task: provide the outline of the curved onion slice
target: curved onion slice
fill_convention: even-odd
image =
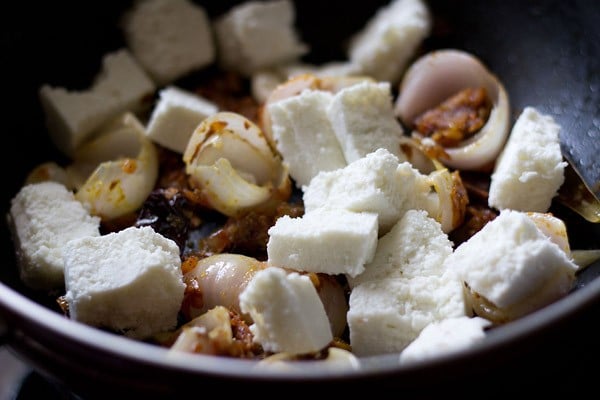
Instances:
[[[358,358],[349,351],[341,348],[333,347],[327,348],[327,355],[323,358],[306,358],[306,355],[300,359],[297,355],[286,353],[277,353],[269,356],[260,361],[256,364],[256,368],[285,371],[286,370],[292,370],[297,367],[306,368],[305,363],[310,362],[318,363],[320,367],[324,367],[328,369],[358,369],[360,365]]]
[[[425,151],[426,149],[421,145],[421,141],[416,138],[407,136],[400,136],[400,148],[407,161],[411,163],[418,171],[424,174],[428,174],[438,169],[439,162],[436,157],[432,157]]]
[[[599,260],[600,260],[600,249],[595,249],[593,250],[574,250],[571,252],[573,259],[574,263],[579,267],[577,271],[580,271]]]
[[[233,339],[230,316],[227,308],[221,306],[217,306],[187,323],[175,332],[176,339],[170,347],[170,351],[178,351],[217,355],[221,354],[232,345]]]
[[[510,109],[508,96],[500,80],[488,70],[479,59],[467,52],[453,49],[445,49],[431,52],[421,57],[409,67],[400,85],[399,94],[395,103],[395,112],[405,126],[412,128],[414,119],[427,110],[435,107],[449,97],[466,88],[473,87],[485,87],[492,103],[492,110],[486,123],[475,135],[463,141],[459,146],[443,148],[446,156],[440,159],[449,167],[466,170],[479,170],[488,168],[500,152],[509,134],[510,122]]]
[[[432,172],[428,175],[428,179],[436,194],[435,206],[432,210],[428,210],[429,215],[440,223],[442,228],[443,232],[448,233],[463,223],[466,212],[466,207],[468,203],[468,197],[467,192],[457,171],[451,172],[446,168],[438,168],[438,170]]]
[[[239,302],[239,295],[245,288],[256,272],[266,268],[266,263],[244,255],[228,253],[220,253],[201,259],[184,274],[184,280],[188,288],[181,309],[186,318],[192,319],[219,305],[236,312],[248,323],[253,323],[249,315],[241,313]],[[333,336],[341,336],[346,326],[346,315],[348,306],[343,287],[334,277],[324,274],[309,274],[323,304],[331,325]]]
[[[186,164],[186,172],[190,177],[190,184],[201,191],[209,205],[218,211],[228,216],[236,216],[251,209],[267,211],[275,207],[279,202],[287,200],[291,194],[291,182],[286,167],[281,161],[280,157],[272,150],[259,127],[243,116],[232,112],[219,112],[205,119],[194,131],[183,155],[183,159]]]
[[[245,288],[256,272],[266,268],[266,264],[251,257],[238,254],[220,253],[199,260],[193,268],[184,274],[184,280],[188,288],[181,310],[188,320],[198,317],[216,306],[223,306],[241,315],[246,322],[251,322],[249,315],[241,313],[238,297]]]
[[[560,249],[564,251],[567,256],[570,257],[571,253],[565,222],[549,213],[528,212],[527,215],[535,224],[537,228],[553,242],[558,245]]]
[[[70,180],[77,189],[75,196],[81,202],[89,205],[91,214],[99,216],[104,220],[111,220],[122,216],[134,211],[140,207],[146,199],[154,186],[158,175],[158,156],[154,144],[147,139],[142,126],[133,114],[126,113],[107,126],[96,139],[81,147],[74,156],[74,163],[67,168]],[[89,170],[94,171],[88,176]],[[80,185],[79,180],[85,181]]]
[[[566,253],[568,257],[572,258],[574,262],[578,267],[579,272],[589,265],[599,260],[600,260],[600,249],[590,250],[571,250],[566,226],[563,220],[554,216],[550,213],[543,213],[529,212],[527,215],[545,235],[549,237],[551,241],[555,243]]]

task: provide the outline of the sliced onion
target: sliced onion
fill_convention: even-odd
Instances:
[[[447,168],[439,167],[438,163],[438,170],[431,172],[428,176],[429,181],[436,194],[434,206],[427,210],[430,216],[440,223],[442,228],[443,232],[448,233],[463,223],[468,202],[467,192],[457,171],[451,173]]]
[[[260,361],[256,364],[256,368],[281,371],[292,370],[296,368],[306,368],[306,363],[317,363],[319,367],[323,367],[327,369],[350,369],[352,370],[360,368],[360,362],[356,356],[347,350],[335,347],[331,347],[327,349],[327,357],[321,358],[307,359],[305,354],[301,359],[297,355],[286,353],[277,353],[269,356]]]
[[[74,163],[67,168],[70,180],[77,189],[75,197],[83,203],[89,205],[91,214],[99,216],[104,220],[109,220],[123,216],[136,210],[142,205],[154,187],[158,174],[158,156],[154,144],[146,138],[143,127],[133,114],[126,113],[105,128],[96,139],[80,148],[74,156]],[[91,175],[84,179],[91,169]],[[85,180],[80,186],[79,180]]]
[[[412,129],[414,119],[424,112],[435,107],[449,97],[466,88],[485,87],[492,103],[492,110],[486,123],[475,135],[463,141],[459,146],[443,148],[447,156],[440,160],[449,167],[466,170],[481,170],[488,169],[500,152],[509,134],[510,122],[510,108],[508,96],[503,85],[497,77],[489,71],[480,60],[468,52],[452,49],[444,49],[431,52],[421,57],[409,67],[400,85],[399,94],[395,103],[395,112],[405,126]]]
[[[247,315],[241,313],[238,297],[255,273],[265,268],[266,264],[251,257],[238,254],[220,253],[199,260],[194,268],[184,274],[184,280],[189,287],[195,287],[194,291],[186,293],[186,299],[183,304],[182,311],[187,318],[195,318],[217,306],[223,306],[240,314],[246,322],[251,322],[251,318]]]
[[[222,351],[228,349],[233,343],[230,314],[226,307],[217,306],[187,323],[175,332],[176,338],[174,342],[170,347],[170,351],[179,351],[205,354],[216,355],[220,355]]]
[[[595,249],[593,250],[573,250],[571,253],[574,263],[579,267],[578,272],[584,269],[588,266],[600,260],[600,249]]]
[[[528,212],[527,215],[535,224],[537,228],[553,242],[558,245],[560,249],[564,251],[567,256],[570,257],[571,253],[565,222],[549,213]]]
[[[204,120],[196,129],[192,135],[183,156],[187,173],[190,177],[190,184],[201,191],[208,204],[216,210],[228,216],[237,216],[250,210],[271,211],[280,202],[288,199],[291,194],[291,181],[285,165],[281,162],[281,158],[272,150],[260,128],[243,116],[232,112],[220,112]]]
[[[420,172],[423,174],[428,174],[439,168],[436,166],[440,164],[435,157],[430,157],[421,144],[421,141],[415,138],[406,136],[400,136],[400,148],[404,156],[409,163]]]

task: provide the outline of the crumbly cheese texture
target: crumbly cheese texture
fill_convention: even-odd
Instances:
[[[34,289],[49,290],[60,289],[64,287],[64,276],[63,249],[70,240],[83,237],[96,237],[100,235],[99,229],[100,219],[90,215],[88,211],[63,184],[48,181],[23,186],[12,200],[8,220],[15,246],[20,276],[25,285]]]
[[[239,296],[241,311],[250,315],[254,323],[250,327],[256,341],[268,352],[284,352],[290,354],[303,354],[317,352],[326,347],[333,339],[329,321],[322,302],[316,290],[309,277],[295,272],[289,273],[280,268],[270,267],[256,273]]]
[[[308,184],[313,177],[321,171],[330,171],[345,167],[346,163],[341,147],[333,130],[326,112],[327,107],[332,101],[333,95],[328,92],[312,90],[305,90],[301,94],[273,103],[268,106],[272,130],[277,149],[282,156],[289,169],[289,173],[299,188]]]
[[[406,160],[400,149],[400,143],[403,132],[402,127],[394,115],[391,91],[391,85],[387,82],[375,82],[365,81],[352,85],[337,92],[327,110],[333,129],[340,143],[347,163],[351,163],[380,148],[386,149],[404,162]]]
[[[402,279],[382,279],[365,282],[353,288],[350,294],[347,317],[350,336],[350,344],[356,356],[367,356],[400,352],[416,339],[423,329],[431,323],[454,317],[467,316],[463,293],[462,283],[450,274],[444,274],[439,276],[420,276]]]
[[[295,12],[294,3],[290,0],[276,0],[272,1],[249,1],[235,6],[215,21],[213,25],[216,37],[218,60],[223,68],[239,72],[250,77],[256,71],[296,61],[301,56],[308,52],[308,46],[301,42],[294,26],[295,18]]]
[[[363,73],[371,76],[380,81],[388,81],[394,84],[399,81],[408,64],[415,54],[422,41],[429,35],[432,25],[432,18],[425,2],[421,0],[394,0],[388,5],[382,8],[371,18],[363,29],[352,38],[348,51],[350,61],[359,65]]]
[[[424,328],[416,339],[407,346],[401,353],[399,359],[401,364],[416,362],[427,360],[463,350],[468,349],[485,338],[485,329],[491,326],[491,322],[481,317],[470,317],[465,316],[461,317],[449,318],[440,321],[431,323]]]
[[[327,210],[316,210],[305,214],[301,217],[294,218],[287,216],[280,217],[268,231],[269,239],[267,244],[268,264],[272,266],[284,267],[300,271],[319,272],[330,274],[347,274],[351,276],[355,276],[364,271],[364,265],[372,260],[377,244],[378,230],[377,215],[372,213],[356,213],[341,209],[331,209]]]
[[[39,96],[45,115],[47,127],[51,137],[57,148],[67,155],[72,156],[75,150],[102,125],[119,114],[126,111],[138,112],[145,108],[147,99],[151,97],[156,89],[155,85],[128,50],[122,49],[103,56],[102,69],[96,77],[93,84],[88,90],[80,91],[70,91],[61,87],[55,87],[45,84],[39,89]]]
[[[189,0],[147,0],[137,2],[123,19],[123,29],[125,38],[129,48],[158,85],[164,86],[196,70],[209,65],[215,61],[216,51],[212,29],[210,21],[203,7]]]
[[[501,309],[510,310],[512,314],[519,316],[541,307],[565,295],[571,289],[577,267],[561,248],[540,230],[526,213],[510,210],[503,210],[498,217],[488,223],[467,241],[462,243],[446,260],[444,264],[445,268],[456,273],[471,289]]]
[[[564,170],[567,164],[563,159],[559,141],[560,127],[550,115],[546,115],[541,113],[533,107],[526,107],[522,112],[515,123],[505,146],[497,161],[491,177],[488,202],[489,206],[498,209],[509,209],[534,212],[547,212],[553,200],[564,181]]]
[[[372,261],[365,265],[365,271],[354,278],[348,277],[349,287],[354,287],[367,281],[402,278],[411,278],[419,276],[440,276],[443,272],[443,264],[445,260],[452,252],[452,243],[442,229],[440,223],[429,217],[425,211],[419,210],[408,210],[389,232],[379,239],[376,251]]]
[[[64,264],[66,293],[65,297],[69,308],[70,318],[90,325],[112,330],[137,339],[145,339],[154,334],[175,328],[178,314],[183,298],[185,286],[183,282],[179,249],[175,242],[157,233],[150,227],[131,227],[99,237],[83,238],[70,241],[64,248]]]
[[[383,236],[398,221],[408,209],[421,208],[428,204],[425,200],[430,191],[426,176],[421,174],[407,162],[399,162],[398,157],[385,149],[381,148],[349,164],[341,169],[320,172],[310,181],[309,185],[303,187],[303,199],[306,212],[311,212],[320,208],[329,209],[340,208],[355,212],[371,212],[378,214],[379,234]]]
[[[148,137],[153,141],[166,148],[182,154],[184,153],[190,138],[195,129],[205,118],[218,112],[218,107],[212,102],[186,90],[173,86],[168,86],[160,91],[158,102],[152,112],[146,131]]]

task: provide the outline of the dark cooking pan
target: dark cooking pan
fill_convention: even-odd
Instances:
[[[41,305],[48,300],[23,288],[17,276],[13,247],[6,224],[1,224],[3,261],[0,271],[0,318],[3,342],[38,371],[84,398],[135,394],[175,396],[187,392],[204,395],[209,383],[234,394],[274,392],[280,396],[314,391],[323,386],[340,392],[358,387],[401,389],[393,395],[427,394],[440,389],[463,396],[480,386],[497,394],[524,386],[570,391],[585,385],[585,379],[591,375],[582,365],[591,362],[591,372],[600,353],[597,341],[600,331],[591,325],[600,311],[600,262],[593,263],[578,278],[576,289],[564,299],[519,320],[494,330],[484,342],[465,352],[422,365],[398,367],[394,356],[369,358],[358,371],[342,374],[303,370],[276,375],[260,373],[235,360],[197,356],[176,361],[165,359],[163,350],[112,335],[70,321]],[[425,42],[422,50],[455,47],[478,55],[503,82],[511,99],[512,119],[528,104],[554,116],[564,129],[563,153],[598,194],[600,171],[600,7],[596,1],[557,1],[429,1],[430,8],[435,16],[433,34]],[[86,88],[98,69],[101,55],[124,44],[118,24],[120,14],[130,6],[130,2],[44,2],[35,6],[14,2],[9,10],[4,8],[0,54],[3,81],[3,170],[2,213],[6,215],[11,197],[19,190],[28,171],[45,160],[63,160],[46,133],[36,91],[44,82],[73,89]],[[307,61],[320,62],[344,58],[343,44],[385,1],[354,2],[340,1],[297,1],[297,25],[304,41],[312,46]],[[600,249],[600,228],[557,203],[552,209],[565,217],[573,249]],[[201,2],[213,17],[228,9],[234,2]]]

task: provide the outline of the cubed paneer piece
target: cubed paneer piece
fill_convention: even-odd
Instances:
[[[485,329],[491,326],[490,321],[480,317],[470,317],[465,316],[461,317],[448,318],[440,321],[431,323],[424,328],[416,339],[412,342],[401,352],[399,360],[401,364],[427,360],[459,351],[467,349],[471,347],[485,338]]]
[[[378,232],[377,215],[372,213],[356,213],[341,209],[332,209],[328,210],[317,210],[299,217],[293,218],[286,215],[278,218],[274,226],[269,229],[269,239],[267,245],[268,265],[288,268],[300,271],[319,272],[330,274],[347,274],[351,276],[355,276],[364,271],[364,265],[372,260],[376,248]]]
[[[290,176],[294,179],[297,187],[306,186],[316,174],[322,171],[329,171],[345,167],[346,162],[337,138],[331,126],[326,110],[333,97],[331,93],[314,90],[305,90],[301,94],[270,104],[268,107],[273,135],[279,153],[283,156],[284,162],[288,164]]]
[[[31,288],[50,291],[64,288],[64,263],[63,248],[70,240],[83,237],[95,237],[100,236],[100,219],[90,215],[89,211],[75,198],[73,192],[69,190],[61,183],[47,181],[25,185],[12,200],[10,211],[7,217],[13,234],[13,240],[15,245],[20,276],[25,285]]]
[[[382,148],[386,149],[401,161],[405,161],[405,157],[400,148],[400,144],[403,133],[402,127],[394,115],[392,97],[390,84],[386,82],[372,82],[366,80],[342,89],[335,94],[327,111],[334,131],[342,148],[346,162],[350,163],[365,156],[370,153]]]
[[[179,248],[175,242],[154,231],[151,227],[130,227],[123,230],[97,237],[81,238],[70,241],[64,248],[64,264],[66,293],[65,297],[71,319],[94,326],[112,330],[137,339],[146,339],[155,334],[175,328],[185,289],[182,276]]]
[[[572,287],[577,267],[564,251],[538,228],[532,219],[525,213],[512,210],[503,210],[496,218],[489,222],[479,231],[468,240],[457,247],[444,263],[444,268],[455,273],[473,291],[513,318],[521,316],[544,306],[567,294]]]
[[[151,140],[168,149],[183,154],[186,148],[192,134],[196,128],[205,118],[218,112],[218,107],[212,102],[186,90],[174,86],[170,86],[160,90],[158,102],[152,112],[146,129],[147,135]]]
[[[408,210],[396,225],[386,234],[379,239],[373,260],[365,266],[365,271],[354,278],[348,276],[348,281],[351,287],[367,281],[402,278],[410,278],[418,276],[440,276],[443,272],[443,264],[445,260],[452,252],[453,246],[447,235],[442,231],[440,223],[429,217],[425,211],[419,210]]]
[[[419,276],[411,278],[374,280],[363,283],[352,289],[349,302],[348,321],[351,345],[354,353],[359,356],[367,356],[390,353],[400,352],[414,340],[428,324],[448,318],[466,316],[467,312],[464,300],[462,283],[450,274],[444,274],[440,276]]]
[[[70,91],[64,88],[51,86],[46,84],[40,88],[39,94],[45,115],[47,128],[54,143],[58,149],[69,156],[73,156],[75,150],[83,143],[101,126],[121,113],[128,111],[139,112],[143,110],[154,93],[156,86],[127,49],[121,49],[104,56],[100,73],[96,77],[94,83],[88,90],[80,91]]]
[[[203,7],[189,0],[148,0],[136,2],[135,6],[123,17],[123,28],[126,41],[132,52],[158,85],[162,86],[172,83],[178,79],[213,63],[216,56],[216,48],[211,23]]]
[[[534,212],[547,212],[552,202],[564,180],[564,170],[567,164],[563,159],[559,141],[560,127],[550,115],[545,115],[532,107],[526,107],[519,116],[512,129],[506,145],[496,161],[495,168],[491,177],[488,202],[489,206],[500,210],[505,209]]]
[[[376,13],[367,23],[363,29],[352,38],[349,48],[349,59],[354,63],[360,66],[363,74],[369,75],[380,81],[388,81],[393,84],[397,83],[400,79],[410,61],[415,55],[423,40],[429,35],[433,24],[431,15],[425,2],[421,0],[394,0],[390,4],[379,9]]]
[[[241,310],[251,316],[253,323],[250,328],[254,335],[254,340],[262,345],[265,351],[272,352],[284,352],[290,354],[303,354],[316,352],[325,348],[333,339],[330,324],[322,302],[312,282],[308,276],[299,274],[295,272],[289,273],[280,268],[270,267],[256,273],[239,296]]]
[[[306,213],[322,208],[329,209],[340,208],[355,212],[369,212],[378,214],[379,230],[380,235],[387,233],[391,228],[403,215],[408,209],[422,208],[429,204],[426,199],[430,192],[430,186],[425,175],[421,174],[407,162],[400,162],[397,157],[385,149],[378,149],[340,169],[318,173],[307,186],[303,187],[303,197]]]
[[[295,18],[295,12],[294,3],[290,0],[275,0],[273,1],[249,1],[235,6],[215,21],[213,25],[216,36],[219,62],[223,68],[239,72],[248,76],[261,69],[277,66],[295,61],[308,52],[308,46],[302,43],[294,26]]]

